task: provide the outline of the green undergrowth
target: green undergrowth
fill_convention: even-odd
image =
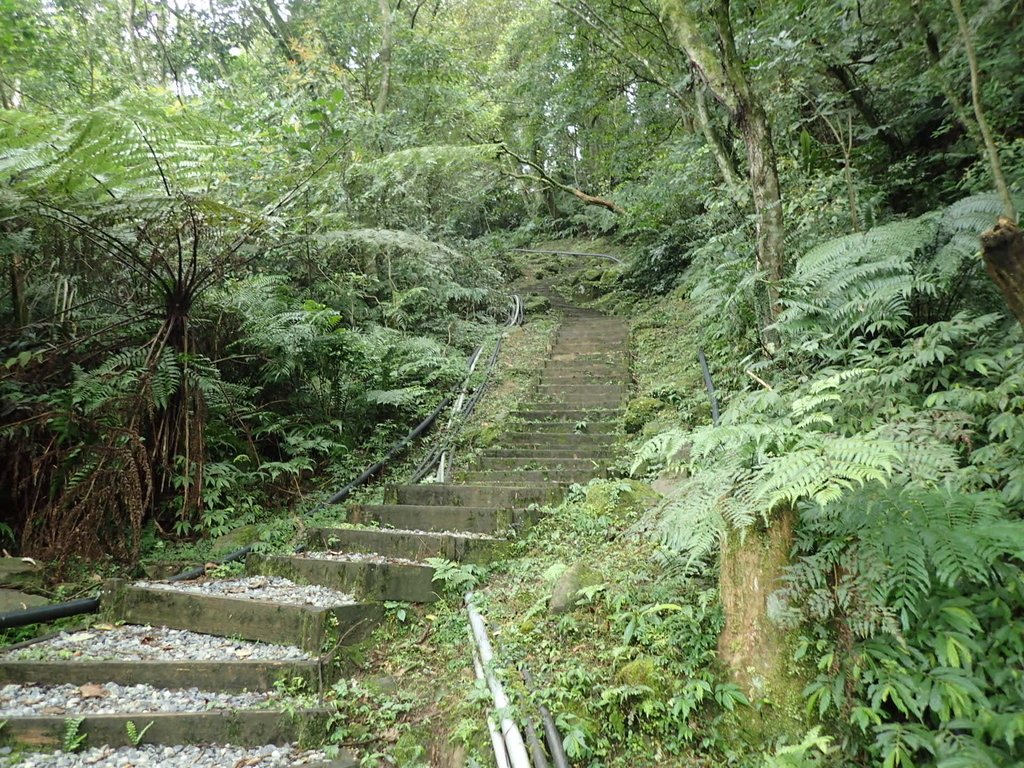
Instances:
[[[644,515],[658,495],[644,483],[613,478],[573,487],[562,504],[546,510],[541,520],[514,544],[510,557],[489,567],[439,564],[437,581],[444,598],[435,604],[393,610],[368,645],[371,650],[357,676],[363,686],[380,679],[397,679],[402,695],[416,701],[392,728],[377,732],[367,754],[391,755],[417,737],[422,750],[419,758],[398,763],[413,766],[446,755],[450,765],[487,765],[492,758],[485,726],[490,696],[474,678],[463,592],[475,589],[475,603],[485,619],[497,657],[496,667],[512,699],[516,716],[533,715],[542,703],[554,714],[574,766],[691,766],[758,765],[759,757],[741,742],[739,725],[753,713],[741,690],[729,682],[716,661],[716,644],[724,620],[713,578],[685,576],[641,528]],[[553,613],[548,604],[569,570],[585,572],[567,612]],[[524,666],[534,675],[535,685],[527,689],[517,669]]]

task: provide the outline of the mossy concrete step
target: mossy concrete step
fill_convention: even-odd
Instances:
[[[442,505],[351,505],[349,509],[348,521],[357,524],[375,523],[383,527],[430,531],[467,531],[476,533],[493,534],[527,523],[527,516],[523,511],[503,508]]]
[[[349,644],[360,641],[379,623],[382,613],[379,605],[358,603],[327,608],[242,598],[225,597],[193,592],[141,586],[128,586],[119,580],[112,580],[105,585],[101,603],[104,612],[113,619],[128,623],[158,625],[208,634],[296,646],[313,653],[319,653],[326,644],[334,645],[339,637]]]
[[[320,585],[352,593],[364,600],[417,602],[431,602],[437,599],[432,582],[434,569],[428,565],[380,560],[353,560],[331,559],[301,555],[287,556],[255,555],[247,557],[246,569],[248,573],[282,576],[293,580]]]
[[[616,439],[615,433],[619,431],[622,425],[615,421],[591,421],[584,416],[574,421],[557,421],[553,419],[546,421],[528,421],[520,422],[510,434],[517,432],[544,432],[550,434],[584,434],[597,435],[602,434],[609,435]]]
[[[540,384],[534,389],[533,396],[542,400],[554,398],[569,400],[576,400],[582,397],[588,399],[592,398],[609,399],[613,402],[621,402],[627,392],[627,386],[622,383],[609,383],[601,382],[581,383]]]
[[[552,349],[548,357],[555,365],[559,362],[572,362],[572,364],[580,366],[604,362],[604,364],[623,364],[623,357],[621,353],[614,350],[588,349]]]
[[[374,553],[382,556],[422,560],[429,557],[442,557],[452,561],[485,562],[491,559],[507,542],[494,537],[471,536],[452,532],[426,532],[415,530],[364,528],[324,528],[311,529],[309,536],[310,547],[358,553]]]
[[[562,489],[556,486],[530,485],[522,487],[490,487],[483,485],[447,484],[409,484],[390,486],[385,490],[385,500],[390,503],[426,505],[487,507],[524,509],[532,504],[544,505],[558,502],[562,495]]]
[[[555,464],[559,458],[606,460],[615,457],[616,450],[610,446],[582,446],[575,444],[564,447],[554,447],[547,444],[543,446],[522,446],[511,448],[488,448],[480,454],[480,458],[531,458],[535,460],[544,460],[551,459]]]
[[[590,370],[564,371],[554,370],[552,371],[542,371],[537,379],[537,385],[542,386],[554,386],[595,385],[599,384],[608,385],[614,385],[628,389],[629,385],[629,376],[623,372],[596,371]]]
[[[606,476],[605,470],[594,468],[587,470],[557,469],[518,470],[475,470],[462,473],[462,477],[468,482],[482,482],[490,484],[518,484],[538,482],[556,482],[566,484],[586,482],[595,477]]]
[[[537,389],[529,395],[529,400],[533,407],[542,406],[546,403],[559,408],[570,409],[607,409],[621,407],[625,398],[622,392],[563,392],[544,391]]]
[[[279,661],[223,660],[166,661],[158,660],[131,661],[72,660],[59,661],[0,661],[0,684],[25,684],[34,683],[44,685],[102,683],[111,682],[123,685],[149,685],[154,687],[174,689],[194,687],[204,690],[231,691],[272,691],[276,681],[300,678],[315,688],[319,677],[319,663],[311,660]]]
[[[589,458],[574,458],[570,456],[550,457],[543,457],[532,455],[526,455],[515,457],[479,457],[475,466],[482,470],[504,470],[535,469],[544,471],[551,470],[578,470],[583,471],[599,469],[608,462]]]
[[[522,419],[528,422],[539,421],[561,421],[574,425],[582,421],[604,422],[614,425],[616,419],[622,415],[623,410],[619,408],[613,409],[570,409],[562,407],[551,407],[551,404],[524,404],[523,407],[512,412],[513,418]]]
[[[614,445],[619,439],[617,435],[609,431],[593,430],[594,425],[589,423],[577,432],[572,423],[544,422],[523,425],[523,430],[506,433],[501,439],[502,447],[529,445],[554,448],[569,447],[606,447]]]
[[[330,714],[326,709],[309,709],[293,711],[263,709],[259,710],[227,710],[173,713],[126,713],[86,715],[78,729],[78,735],[86,735],[86,746],[108,745],[112,747],[132,746],[127,724],[130,720],[138,731],[146,729],[141,743],[167,745],[190,744],[230,744],[241,746],[281,745],[321,739],[326,730]],[[61,747],[69,715],[6,717],[0,735],[0,743],[41,748]]]

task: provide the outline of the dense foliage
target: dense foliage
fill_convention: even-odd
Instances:
[[[328,470],[342,476],[435,405],[460,375],[465,355],[486,332],[508,270],[503,251],[549,237],[607,238],[626,263],[575,275],[567,289],[637,313],[639,393],[625,426],[640,435],[635,472],[687,471],[651,522],[673,573],[715,574],[718,560],[774,537],[790,553],[767,600],[751,595],[787,639],[773,662],[803,693],[797,727],[750,735],[749,754],[774,764],[1001,766],[1021,762],[1024,458],[1024,336],[978,258],[978,234],[1019,206],[1024,182],[1024,16],[1018,2],[730,0],[260,1],[87,3],[0,0],[0,471],[5,547],[60,559],[74,553],[135,561],[146,525],[162,537],[192,539],[271,518],[310,492],[310,479]],[[607,728],[580,724],[580,755],[599,762],[656,737],[669,755],[695,750],[690,718],[705,700],[675,683],[654,689],[628,681],[602,689]],[[677,677],[691,676],[731,617],[705,602],[650,623],[659,641],[694,633],[689,656],[664,662]],[[720,424],[711,424],[691,359],[706,350],[724,407]],[[593,680],[562,678],[549,693],[551,701],[584,703]],[[732,684],[717,671],[696,675],[706,694]],[[746,691],[760,716],[771,708],[774,690]],[[738,761],[740,753],[709,736],[703,743]],[[613,612],[633,618],[647,614],[621,603]]]

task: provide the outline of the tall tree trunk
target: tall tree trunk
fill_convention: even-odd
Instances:
[[[386,111],[390,94],[391,84],[392,53],[393,45],[393,18],[389,0],[379,0],[382,28],[382,39],[378,58],[381,68],[381,73],[377,96],[373,104],[375,114],[382,114]]]
[[[721,59],[701,36],[699,27],[684,0],[660,0],[663,11],[693,66],[716,99],[724,106],[743,137],[748,161],[748,176],[755,208],[758,268],[765,275],[766,291],[764,307],[759,311],[763,342],[770,353],[777,345],[776,335],[765,330],[779,314],[779,284],[783,276],[785,252],[784,247],[784,225],[776,160],[769,122],[761,101],[747,80],[744,65],[737,52],[730,19],[728,0],[719,0],[713,8],[719,36]]]
[[[999,153],[981,103],[980,84],[980,71],[969,26],[961,5],[960,0],[950,0],[956,18],[968,61],[970,74],[972,103],[977,123],[986,149],[995,187],[1003,203],[1005,216],[1010,219],[1016,219],[1015,207],[1002,171]]]
[[[736,165],[735,157],[726,145],[708,112],[705,97],[705,86],[698,83],[693,89],[694,99],[698,121],[701,130],[723,178],[733,197],[738,198],[742,195],[743,187]]]

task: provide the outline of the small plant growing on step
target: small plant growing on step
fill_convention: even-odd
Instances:
[[[69,753],[77,752],[84,744],[87,738],[88,734],[79,732],[85,719],[84,717],[65,719],[65,725],[62,744],[62,751]]]
[[[574,426],[573,430],[575,434],[580,434],[586,432],[588,428],[588,424],[587,420],[579,420]]]
[[[155,721],[151,721],[144,727],[140,731],[132,720],[128,720],[126,723],[126,731],[128,739],[133,747],[138,747],[141,743],[146,733],[153,725]]]
[[[469,564],[462,564],[442,558],[427,558],[426,562],[435,570],[432,581],[440,583],[444,589],[456,592],[462,592],[475,588],[487,570],[480,566]]]

